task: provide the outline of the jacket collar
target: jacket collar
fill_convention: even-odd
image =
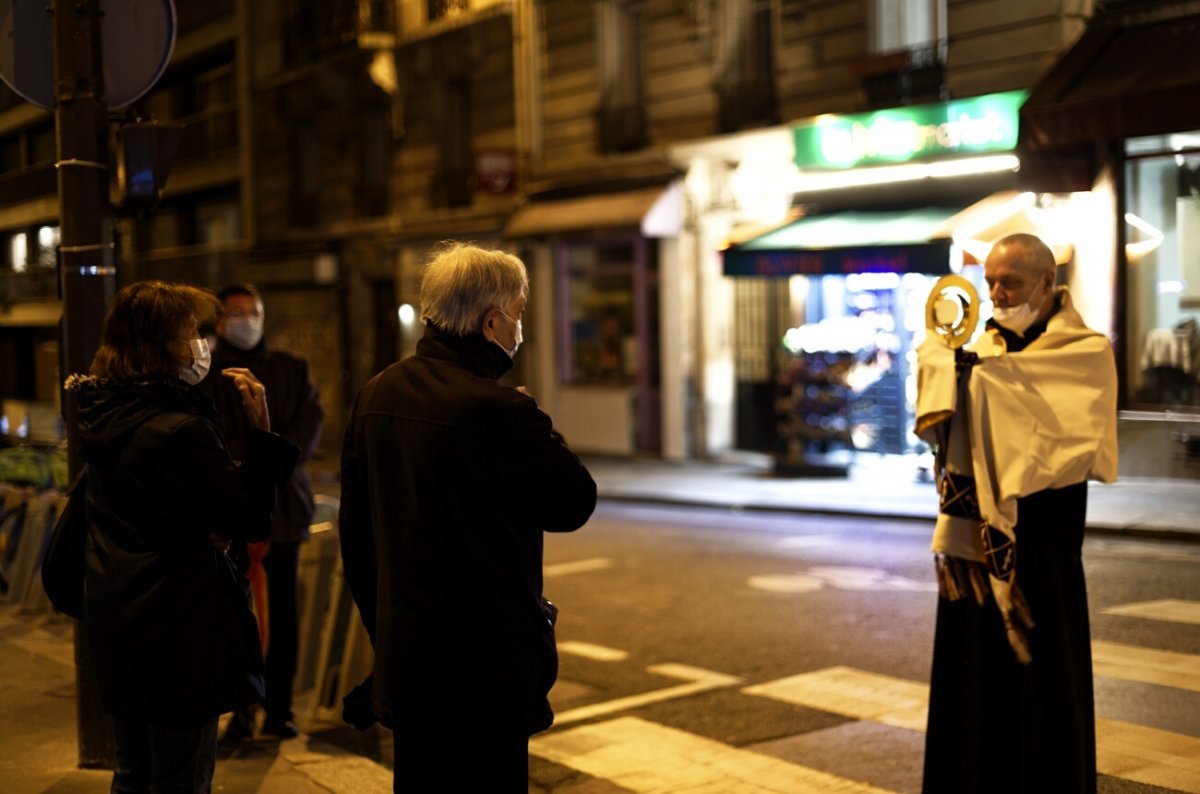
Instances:
[[[498,379],[512,368],[514,362],[498,345],[486,339],[481,333],[475,332],[462,336],[452,335],[427,322],[423,337],[418,341],[417,350],[418,355],[446,361],[482,377]]]

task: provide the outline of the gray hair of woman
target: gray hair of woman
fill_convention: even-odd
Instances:
[[[528,273],[520,258],[506,252],[459,243],[450,243],[439,249],[424,271],[421,286],[421,319],[446,333],[463,336],[480,331],[484,316],[491,309],[507,305],[528,293]]]

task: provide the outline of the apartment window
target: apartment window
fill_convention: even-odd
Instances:
[[[358,188],[357,195],[359,212],[365,216],[378,216],[386,214],[388,205],[388,181],[391,168],[391,135],[389,119],[389,109],[385,107],[371,107],[364,111],[359,132]]]
[[[470,8],[470,4],[469,0],[426,0],[427,21],[431,22],[463,13],[467,12]]]
[[[434,205],[456,207],[470,205],[472,201],[472,180],[473,174],[470,99],[469,86],[466,78],[443,82],[439,91],[440,114],[438,129],[439,166],[434,184]]]
[[[870,48],[874,54],[859,65],[863,75],[863,87],[869,106],[879,108],[943,101],[949,98],[945,75],[947,30],[946,0],[871,0]]]
[[[292,129],[290,158],[292,166],[290,170],[292,181],[292,189],[290,193],[290,218],[293,225],[305,226],[317,223],[319,216],[319,150],[316,126],[312,121],[302,121],[295,124]]]
[[[597,66],[600,96],[597,122],[600,150],[606,152],[630,151],[640,148],[646,144],[644,86],[641,37],[641,18],[638,6],[626,0],[609,0],[596,6],[597,38]]]
[[[872,51],[878,53],[896,51],[945,40],[947,15],[946,0],[871,0],[871,26],[870,30]]]
[[[718,15],[718,41],[715,79],[719,102],[719,123],[722,132],[733,132],[744,128],[779,123],[779,118],[775,88],[773,11],[769,0],[719,0]]]

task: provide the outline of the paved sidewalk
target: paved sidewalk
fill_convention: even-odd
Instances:
[[[937,497],[934,484],[919,472],[917,458],[860,454],[850,466],[848,476],[796,478],[775,475],[768,456],[738,454],[722,461],[673,463],[656,460],[631,460],[587,457],[585,461],[597,482],[601,499],[733,509],[855,515],[932,521],[936,513]],[[1088,531],[1093,534],[1116,534],[1178,540],[1200,540],[1200,481],[1159,478],[1123,478],[1112,484],[1090,483],[1089,488]]]

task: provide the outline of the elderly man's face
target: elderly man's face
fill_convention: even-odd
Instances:
[[[1053,289],[1053,274],[1041,274],[1037,268],[1027,261],[1021,250],[1012,246],[996,245],[985,262],[984,275],[989,287],[990,297],[994,305],[1001,308],[1016,307],[1028,301],[1033,297],[1041,299],[1047,292]]]
[[[484,329],[484,334],[486,338],[497,343],[507,351],[514,352],[518,345],[518,325],[521,321],[527,302],[527,297],[521,296],[505,305],[500,306],[485,318]]]

